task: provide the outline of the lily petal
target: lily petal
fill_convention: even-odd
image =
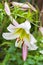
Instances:
[[[11,24],[7,27],[7,30],[10,32],[14,32],[15,30],[14,31],[15,26]]]
[[[34,44],[29,44],[29,45],[28,49],[31,50],[37,50],[38,47]]]
[[[10,9],[7,2],[5,2],[5,11],[8,16],[12,15],[11,14]]]
[[[18,26],[19,25],[17,21],[11,16],[10,15],[10,19],[12,23],[16,26]]]
[[[17,28],[24,28],[22,29],[26,30],[26,32],[30,30],[31,26],[29,21],[27,19],[25,22],[17,26]]]
[[[12,33],[4,33],[2,34],[3,38],[5,38],[7,40],[12,40],[17,38],[18,36],[19,38],[19,35]]]
[[[25,21],[26,29],[29,31],[31,27],[30,23],[31,22],[27,20]]]
[[[37,41],[31,33],[30,35],[30,43],[33,44],[37,42]]]
[[[35,45],[36,41],[32,35],[32,38],[30,37],[30,40],[27,40],[25,37],[24,42],[27,45],[29,50],[36,50],[38,47]],[[33,41],[33,39],[35,40]],[[33,38],[33,39],[32,38]]]
[[[37,41],[31,33],[30,35],[30,43],[29,41],[30,45],[29,43],[29,49],[32,50],[36,50],[38,48],[35,44]]]

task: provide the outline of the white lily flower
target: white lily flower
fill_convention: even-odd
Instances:
[[[3,33],[2,37],[3,35],[3,39],[4,38],[7,40],[11,40],[20,38],[19,39],[19,40],[20,41],[16,40],[15,46],[17,47],[21,47],[23,43],[26,44],[27,47],[31,50],[36,50],[38,47],[33,43],[36,43],[37,42],[35,38],[34,38],[32,34],[31,35],[29,31],[31,27],[31,26],[28,20],[27,19],[24,23],[17,25],[19,26],[15,26],[11,24],[7,27],[7,28],[9,32],[10,33]]]
[[[9,17],[11,14],[10,9],[7,2],[6,1],[4,6],[5,6],[4,10],[5,8],[5,11]]]
[[[43,54],[43,50],[38,51],[42,54]]]
[[[36,12],[37,11],[35,7],[33,7],[28,1],[28,4],[23,3],[13,2],[12,3],[13,6],[18,6],[25,10],[29,9],[29,8]]]
[[[40,27],[39,29],[43,36],[43,27]]]
[[[30,8],[27,4],[15,2],[12,2],[13,7],[14,6],[18,6],[24,8]]]
[[[6,8],[4,8],[6,13],[9,17],[11,21],[15,26],[19,25],[16,21],[11,15],[10,9],[8,3],[6,1],[4,7]]]

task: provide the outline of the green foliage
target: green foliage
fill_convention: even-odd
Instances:
[[[24,22],[27,18],[29,20],[32,26],[30,32],[31,30],[31,32],[35,37],[37,40],[37,44],[39,48],[37,49],[39,50],[33,51],[28,51],[28,55],[26,60],[25,63],[22,59],[22,49],[16,48],[15,45],[15,40],[9,41],[8,41],[4,39],[3,40],[2,33],[6,31],[7,32],[7,30],[6,30],[8,25],[10,24],[8,23],[12,23],[11,22],[9,18],[6,14],[4,10],[3,4],[1,2],[0,4],[0,57],[1,61],[0,59],[0,65],[43,65],[43,54],[42,56],[39,52],[42,48],[43,50],[43,43],[41,41],[43,38],[41,34],[38,29],[39,24],[38,26],[39,23],[38,20],[39,22],[39,11],[35,12],[32,11],[32,13],[30,9],[27,11],[23,11],[18,7],[10,8],[11,10],[11,15],[19,22],[17,23],[21,23]],[[35,25],[34,26],[34,24],[35,24]]]

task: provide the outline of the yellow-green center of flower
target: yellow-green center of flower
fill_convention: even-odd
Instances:
[[[15,31],[14,35],[15,34],[17,34],[21,36],[19,37],[22,41],[24,37],[25,38],[29,41],[30,39],[30,34],[27,34],[25,30],[21,28],[16,28]]]

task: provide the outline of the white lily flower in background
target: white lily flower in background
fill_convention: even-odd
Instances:
[[[43,36],[43,27],[40,27],[39,30]]]
[[[27,4],[15,2],[12,2],[13,7],[14,6],[18,6],[24,8],[30,8]]]
[[[28,1],[28,4],[23,3],[13,2],[12,3],[13,6],[18,6],[25,10],[26,8],[26,10],[30,8],[31,9],[36,12],[37,11],[35,7],[33,7]]]
[[[20,38],[20,41],[18,41],[19,43],[23,41],[24,43],[25,44],[26,44],[29,49],[32,50],[36,50],[37,48],[37,46],[33,43],[36,43],[37,42],[35,38],[34,38],[32,34],[31,35],[29,31],[31,27],[31,26],[29,22],[29,21],[26,20],[24,23],[17,25],[19,26],[15,26],[11,24],[7,27],[7,28],[9,32],[10,33],[3,33],[2,37],[3,35],[3,39],[4,38],[7,40],[12,40],[18,38]],[[18,45],[19,45],[16,40],[15,46]]]
[[[43,50],[38,51],[42,54],[43,54]]]
[[[6,1],[4,6],[6,7],[4,8],[6,13],[9,17],[11,21],[15,26],[19,25],[16,21],[11,15],[10,9],[8,3]]]
[[[6,1],[4,7],[6,8],[4,8],[6,13],[7,13],[8,16],[12,15],[11,14],[10,9],[7,2]]]

